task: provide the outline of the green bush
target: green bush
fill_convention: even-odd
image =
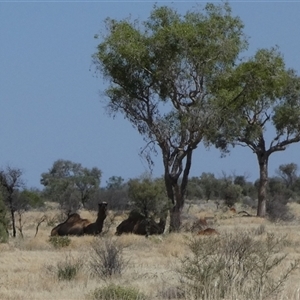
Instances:
[[[118,285],[111,284],[105,287],[96,289],[96,290],[91,293],[89,299],[94,300],[145,300],[148,298],[147,297],[136,289],[135,288],[118,286]]]
[[[76,259],[70,255],[67,255],[64,260],[57,263],[56,266],[47,266],[47,269],[50,274],[53,275],[59,279],[57,280],[65,280],[69,281],[74,279],[77,275],[83,265],[83,263],[81,259]]]
[[[52,236],[49,238],[49,242],[56,248],[61,248],[69,246],[71,242],[70,238],[67,236]]]
[[[71,280],[75,278],[82,266],[82,261],[79,259],[75,259],[69,256],[67,257],[66,257],[65,261],[61,262],[57,264],[57,275],[59,280]]]
[[[188,244],[190,254],[181,261],[181,266],[177,269],[182,286],[182,290],[186,290],[186,298],[191,299],[233,299],[237,298],[242,299],[274,299],[280,292],[292,271],[299,268],[300,260],[295,260],[288,264],[286,262],[287,254],[282,254],[282,248],[285,242],[285,238],[277,238],[272,234],[267,234],[259,239],[253,233],[247,232],[240,232],[233,234],[226,234],[212,237],[190,240]]]

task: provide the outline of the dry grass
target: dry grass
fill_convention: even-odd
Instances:
[[[0,244],[0,300],[49,299],[87,299],[87,295],[95,289],[108,284],[91,275],[89,268],[89,254],[95,238],[91,236],[77,237],[71,237],[71,243],[67,248],[55,249],[48,241],[52,227],[45,222],[41,223],[37,236],[35,237],[37,221],[45,214],[49,220],[59,215],[59,211],[54,208],[44,213],[38,212],[29,212],[24,215],[23,239],[19,237],[15,239],[10,238],[9,244]],[[105,235],[99,240],[108,238],[117,239],[124,249],[124,258],[130,261],[122,277],[113,277],[110,282],[126,286],[134,287],[150,297],[148,299],[164,299],[162,295],[166,295],[168,290],[173,291],[178,284],[178,277],[174,271],[180,258],[186,255],[188,250],[187,240],[193,236],[190,232],[175,233],[163,236],[152,236],[148,238],[141,236],[130,235],[114,236],[115,229],[119,222],[127,216],[116,216],[113,224]],[[273,224],[261,218],[249,217],[240,217],[231,213],[218,211],[210,207],[206,213],[205,208],[191,205],[185,213],[185,222],[207,216],[214,217],[214,227],[220,234],[240,230],[244,230],[250,233],[263,226],[261,232],[256,235],[258,239],[268,232],[280,236],[287,235],[287,240],[283,252],[289,254],[288,259],[300,258],[300,226],[298,222],[283,224]],[[49,269],[65,259],[67,255],[84,260],[84,265],[74,280],[67,281],[59,280]],[[287,283],[281,299],[300,299],[299,282],[300,271],[296,271]],[[80,213],[82,217],[94,220],[96,214],[86,211]],[[300,205],[292,204],[293,211],[300,215]],[[196,237],[205,239],[210,237]]]

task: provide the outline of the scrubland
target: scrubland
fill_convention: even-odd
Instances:
[[[49,208],[44,211],[34,211],[23,213],[23,239],[19,234],[16,239],[10,238],[8,244],[0,244],[0,299],[4,300],[43,299],[91,299],[91,295],[95,289],[107,286],[111,283],[125,287],[132,287],[139,291],[149,299],[215,299],[219,297],[203,293],[194,298],[188,293],[181,292],[184,288],[182,277],[178,271],[182,265],[182,260],[190,255],[189,241],[200,241],[200,245],[204,245],[214,238],[210,236],[200,237],[194,232],[189,231],[190,226],[193,222],[201,217],[208,217],[209,226],[218,230],[220,237],[232,234],[246,234],[257,240],[263,239],[269,234],[276,238],[284,238],[284,242],[278,254],[288,254],[281,265],[273,271],[274,278],[278,277],[291,262],[300,259],[300,204],[289,204],[295,216],[293,221],[286,223],[282,222],[272,223],[265,219],[254,217],[242,217],[237,214],[220,209],[216,209],[213,204],[205,203],[187,205],[183,214],[183,230],[179,233],[166,234],[147,238],[130,234],[117,237],[114,233],[117,225],[126,218],[126,214],[116,215],[110,211],[105,223],[103,236],[97,238],[92,236],[70,237],[70,243],[67,247],[55,248],[49,241],[50,230],[58,223],[53,221],[61,214],[56,208]],[[100,278],[91,272],[92,245],[104,243],[108,240],[115,241],[123,251],[123,258],[126,263],[122,275],[116,275],[106,278]],[[278,293],[267,299],[300,299],[300,268],[295,268],[291,273]],[[67,260],[81,263],[77,274],[70,280],[60,279],[57,273],[58,266]],[[245,299],[239,296],[239,289],[234,287],[236,282],[232,282],[232,293],[225,299]],[[87,211],[80,211],[81,217],[95,220],[95,213]],[[36,234],[36,228],[39,221],[44,215],[48,219],[41,223]]]

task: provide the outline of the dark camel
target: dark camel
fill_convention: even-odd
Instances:
[[[133,233],[139,235],[145,235],[145,236],[157,234],[163,234],[165,227],[166,223],[165,219],[161,218],[158,224],[152,219],[144,219],[140,221],[137,222],[133,229]]]
[[[105,202],[103,202],[98,204],[98,213],[96,221],[93,223],[91,223],[84,227],[84,231],[83,229],[84,234],[92,235],[96,235],[101,233],[102,231],[104,221],[107,215],[107,203]]]
[[[137,223],[138,222],[144,219],[144,216],[139,213],[140,212],[135,211],[131,211],[127,219],[123,221],[117,226],[115,235],[120,235],[124,233],[132,233],[134,228]]]
[[[104,202],[99,204],[98,211],[98,215],[97,219],[95,223],[91,223],[88,219],[82,219],[79,214],[75,213],[70,215],[66,221],[60,224],[53,228],[51,232],[51,236],[60,236],[75,235],[80,236],[84,234],[96,234],[96,232],[101,232],[102,230],[104,220],[106,217],[106,210],[107,204],[108,203]],[[85,227],[86,228],[89,227],[89,229],[86,229],[86,233],[85,231]],[[102,224],[101,222],[102,219]]]
[[[121,222],[118,226],[116,230],[116,235],[120,235],[124,233],[131,233],[139,235],[144,235],[146,236],[154,234],[161,234],[164,232],[165,226],[166,224],[165,219],[161,218],[159,223],[157,223],[152,219],[146,218],[141,214],[135,211],[132,211],[127,219]]]

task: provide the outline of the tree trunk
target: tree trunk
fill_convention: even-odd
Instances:
[[[181,224],[181,212],[184,205],[184,198],[181,194],[179,190],[179,186],[177,183],[173,188],[174,192],[175,202],[173,205],[173,206],[170,211],[170,232],[177,232],[180,230]]]
[[[258,197],[257,216],[260,217],[265,217],[266,215],[266,211],[267,193],[268,173],[268,161],[269,155],[265,152],[257,155],[259,164],[260,176],[259,180]]]
[[[178,165],[180,165],[176,171],[170,174],[169,171],[168,164],[165,164],[165,183],[168,197],[172,203],[172,207],[170,210],[170,232],[179,232],[181,225],[181,214],[184,204],[185,195],[188,182],[189,171],[191,167],[192,153],[193,149],[188,149],[185,153],[186,160],[182,178],[180,186],[178,183],[179,176],[182,172],[182,167],[181,167],[183,156],[179,159]]]
[[[12,222],[13,236],[14,237],[16,237],[16,233],[15,220],[14,211],[15,210],[11,209],[11,214]]]

